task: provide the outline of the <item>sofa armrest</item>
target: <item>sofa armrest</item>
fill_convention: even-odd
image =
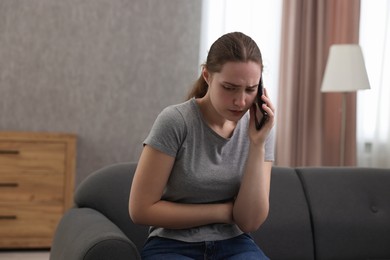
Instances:
[[[52,244],[50,255],[50,260],[62,260],[110,259],[141,259],[137,249],[133,242],[129,240],[119,228],[107,218],[99,212],[89,208],[74,208],[66,212],[57,227]]]

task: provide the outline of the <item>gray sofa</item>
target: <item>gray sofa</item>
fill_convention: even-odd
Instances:
[[[255,240],[271,259],[340,259],[344,260],[375,259],[390,259],[390,169],[358,168],[286,168],[274,167],[272,173],[269,217],[257,232],[251,233]],[[50,255],[50,260],[109,259],[140,259],[138,251],[142,246],[147,236],[147,227],[134,225],[129,217],[128,210],[128,201],[129,191],[136,163],[122,163],[109,166],[99,170],[92,174],[80,184],[75,194],[75,206],[64,215],[58,226],[54,237]]]

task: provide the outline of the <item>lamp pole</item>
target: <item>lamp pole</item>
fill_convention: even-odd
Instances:
[[[345,145],[346,127],[346,106],[347,96],[347,92],[342,92],[342,105],[341,110],[342,108],[341,115],[340,140],[340,165],[343,166],[344,166],[345,162]]]

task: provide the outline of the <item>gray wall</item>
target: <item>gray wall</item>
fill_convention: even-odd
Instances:
[[[160,110],[170,104],[181,102],[197,77],[201,11],[201,1],[184,0],[0,0],[0,131],[25,131],[66,132],[78,134],[76,186],[94,170],[112,163],[138,160],[142,147],[142,143]]]

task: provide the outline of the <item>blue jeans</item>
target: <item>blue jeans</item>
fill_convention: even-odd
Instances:
[[[142,260],[174,260],[178,259],[183,260],[197,259],[202,260],[239,260],[243,259],[248,260],[267,260],[269,259],[255,243],[251,237],[247,234],[242,234],[242,235],[229,239],[218,241],[195,242],[191,243],[158,237],[153,237],[147,241],[141,253]]]

